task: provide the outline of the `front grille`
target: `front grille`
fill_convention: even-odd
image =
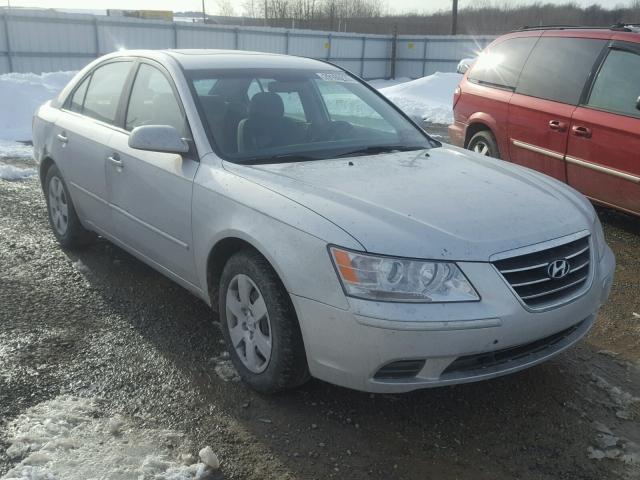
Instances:
[[[375,379],[402,379],[413,378],[418,374],[425,364],[425,360],[401,360],[383,366],[374,376]]]
[[[536,341],[526,344],[496,351],[459,357],[446,368],[441,375],[441,379],[445,378],[449,375],[479,371],[500,366],[507,363],[522,361],[526,361],[526,357],[539,353],[551,348],[572,334],[583,325],[584,321],[569,328],[552,335]]]
[[[590,252],[589,235],[577,240],[551,248],[500,260],[493,262],[496,267],[526,305],[532,308],[542,308],[560,303],[568,299],[585,287],[590,274]],[[548,272],[550,264],[557,260],[568,260],[569,266],[568,274],[561,278],[551,278]]]

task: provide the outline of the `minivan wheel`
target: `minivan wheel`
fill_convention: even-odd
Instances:
[[[219,293],[219,310],[223,334],[229,349],[230,357],[241,378],[254,389],[263,393],[274,393],[298,386],[308,380],[309,376],[304,347],[298,322],[288,294],[274,270],[259,253],[251,250],[243,250],[233,255],[227,262],[222,272]]]
[[[498,147],[495,138],[491,132],[487,131],[481,131],[472,136],[467,146],[468,149],[478,154],[495,158],[500,158]]]
[[[44,184],[44,192],[47,205],[49,223],[56,238],[62,247],[71,249],[83,247],[91,243],[95,238],[95,234],[85,229],[82,225],[76,213],[76,211],[63,178],[57,166],[53,164],[46,173]]]

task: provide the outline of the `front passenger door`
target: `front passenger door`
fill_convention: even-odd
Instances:
[[[162,67],[140,62],[133,84],[128,104],[125,108],[124,130],[114,132],[110,142],[110,152],[107,163],[107,178],[115,236],[128,247],[169,274],[192,285],[197,285],[192,247],[191,204],[193,180],[199,164],[195,152],[184,155],[137,150],[128,147],[129,132],[139,125],[169,125],[175,127],[184,137],[188,137],[189,129],[180,103],[169,76]]]
[[[612,45],[594,82],[586,102],[574,112],[566,157],[568,182],[572,186],[593,199],[640,215],[640,45],[623,42],[617,42]]]

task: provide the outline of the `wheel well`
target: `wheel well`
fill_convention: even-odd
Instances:
[[[42,185],[44,185],[44,181],[46,177],[48,171],[55,162],[49,157],[45,157],[40,164],[39,173],[40,180]]]
[[[487,131],[493,134],[490,127],[482,123],[475,123],[470,125],[469,125],[467,129],[465,138],[464,147],[467,148],[470,140],[477,133],[483,131]]]
[[[209,255],[207,263],[207,281],[208,291],[211,302],[212,309],[216,312],[218,311],[218,304],[217,300],[219,292],[219,284],[222,271],[228,259],[237,252],[247,249],[258,251],[255,247],[248,242],[239,238],[234,237],[230,237],[219,241],[212,249]]]

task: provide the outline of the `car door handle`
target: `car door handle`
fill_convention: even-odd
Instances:
[[[56,135],[57,138],[61,143],[66,144],[68,141],[68,137],[64,135],[64,132]]]
[[[548,125],[550,129],[555,131],[562,132],[566,131],[566,123],[558,120],[551,120]]]
[[[120,168],[123,168],[123,163],[120,159],[118,154],[116,153],[113,154],[107,157],[107,160],[116,166]]]
[[[580,137],[587,138],[591,138],[592,133],[590,129],[586,127],[582,126],[574,126],[573,125],[572,130],[573,135]]]

